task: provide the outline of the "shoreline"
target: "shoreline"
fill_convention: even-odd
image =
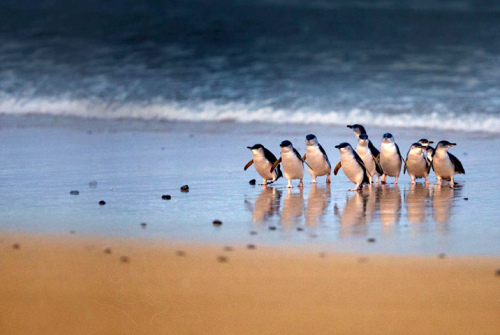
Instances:
[[[461,257],[391,256],[308,252],[256,245],[253,249],[243,245],[204,245],[184,243],[175,244],[131,239],[84,238],[77,236],[64,238],[26,234],[2,234],[0,238],[0,263],[3,269],[0,281],[0,332],[8,334],[96,334],[109,333],[132,334],[222,334],[331,333],[389,333],[496,334],[500,328],[498,316],[500,297],[499,257]]]

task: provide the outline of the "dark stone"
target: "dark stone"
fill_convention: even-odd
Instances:
[[[375,243],[376,241],[376,239],[374,238],[369,238],[368,237],[367,242],[371,243]]]
[[[466,197],[464,198],[463,199],[463,200],[468,201],[470,199]]]
[[[444,253],[440,253],[439,255],[438,253],[438,258],[442,259],[446,257],[446,254]]]
[[[14,243],[12,247],[15,249],[20,249],[20,246],[17,242],[15,245]]]
[[[70,234],[74,234],[77,232],[74,230],[70,230]]]
[[[125,256],[121,256],[120,259],[120,261],[126,263],[130,262],[130,261],[129,257]]]
[[[144,230],[146,228],[147,224],[148,223],[143,223],[145,222],[141,223],[141,226]]]
[[[184,185],[180,188],[181,192],[189,192],[189,187],[188,185]]]
[[[103,206],[107,204],[106,203],[104,200],[100,200],[102,201],[99,201],[99,205]]]
[[[111,252],[113,251],[109,248],[105,248],[104,251],[104,253],[109,254],[113,253]]]
[[[500,270],[499,268],[496,272],[496,276],[500,276]]]
[[[72,190],[71,192],[70,190],[70,195],[79,195],[79,191],[77,190]]]
[[[214,220],[213,223],[214,226],[218,226],[222,225],[222,222],[219,220]]]
[[[96,188],[97,186],[97,181],[93,180],[95,181],[90,181],[89,183],[89,187],[92,188]]]
[[[360,257],[359,259],[358,257],[358,262],[360,263],[364,263],[368,262],[368,258],[364,257]]]
[[[326,257],[326,253],[322,252],[320,252],[319,255],[320,258],[325,258]]]
[[[301,227],[297,227],[297,231],[302,231],[305,229]]]
[[[251,179],[249,182],[250,185],[256,185],[256,180],[255,179]]]
[[[165,200],[171,200],[171,195],[162,195],[162,199]]]
[[[233,247],[229,246],[225,246],[223,250],[226,251],[228,251],[229,252],[234,250]]]
[[[186,256],[186,253],[184,251],[180,250],[179,249],[176,253],[176,255],[182,257]]]
[[[250,231],[250,235],[257,235],[258,234],[257,231]]]
[[[253,249],[251,250],[256,249],[256,246],[253,244],[248,244],[247,247],[249,249]]]
[[[217,259],[218,261],[222,263],[226,263],[228,262],[228,258],[224,256],[219,256]]]
[[[268,230],[269,229],[270,230],[274,230],[278,229],[274,226],[269,226]]]

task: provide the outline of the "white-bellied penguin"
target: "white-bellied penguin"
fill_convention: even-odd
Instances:
[[[282,163],[284,176],[288,182],[287,188],[291,188],[293,187],[291,183],[292,179],[299,179],[300,181],[297,187],[303,187],[303,181],[302,181],[304,173],[304,162],[299,152],[295,149],[290,141],[286,140],[280,143],[281,153],[281,157],[275,162],[270,171],[271,171],[280,163]]]
[[[385,133],[383,136],[381,147],[379,160],[383,173],[381,178],[381,182],[385,184],[387,176],[395,177],[394,183],[397,184],[400,173],[403,160],[399,148],[395,142],[393,135],[389,133]]]
[[[424,153],[427,158],[428,162],[432,162],[432,156],[434,152],[434,148],[429,145],[435,143],[426,139],[421,139],[417,142],[420,144],[424,147]]]
[[[252,147],[248,146],[247,148],[251,150],[254,157],[245,165],[244,170],[247,170],[254,163],[255,168],[259,174],[263,179],[263,184],[273,183],[282,176],[280,165],[277,165],[274,169],[270,169],[277,160],[274,154],[262,145],[260,144],[256,144]]]
[[[369,182],[372,183],[374,175],[376,177],[376,181],[378,184],[378,178],[383,173],[381,168],[377,160],[378,150],[376,151],[377,155],[373,153],[369,146],[370,141],[367,134],[360,134],[358,137],[358,142],[355,152],[360,156],[363,161],[368,172],[369,178]]]
[[[408,151],[404,166],[404,173],[408,170],[408,174],[411,178],[411,184],[413,185],[416,183],[415,178],[425,178],[425,183],[428,184],[428,175],[430,168],[430,163],[426,156],[425,147],[419,143],[413,143]]]
[[[316,177],[321,176],[327,175],[326,183],[330,183],[331,179],[331,165],[329,161],[328,157],[323,147],[319,144],[316,136],[312,134],[308,134],[306,137],[305,145],[306,144],[303,160],[306,161],[309,167],[309,172],[312,177],[312,183],[316,183]]]
[[[339,149],[340,155],[340,162],[336,166],[334,170],[334,174],[336,175],[341,167],[348,179],[352,182],[356,184],[356,188],[350,191],[362,190],[363,184],[369,184],[369,177],[365,166],[362,159],[354,150],[350,144],[345,142],[340,144],[334,147]]]
[[[440,186],[441,180],[450,181],[450,186],[454,188],[454,174],[465,174],[465,171],[461,162],[455,156],[448,152],[451,147],[456,145],[456,143],[451,143],[447,141],[443,140],[438,143],[434,152],[432,159],[432,167],[437,177],[437,182]]]
[[[352,129],[355,135],[359,138],[359,136],[363,134],[366,135],[367,135],[367,133],[364,127],[365,126],[363,126],[359,124],[355,124],[353,125],[347,125],[348,128]],[[372,142],[368,139],[368,146],[374,157],[377,157],[379,154],[379,150],[374,146]]]

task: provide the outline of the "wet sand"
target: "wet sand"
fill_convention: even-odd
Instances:
[[[321,253],[306,249],[272,248],[256,245],[253,250],[242,244],[222,245],[207,245],[139,239],[112,239],[84,237],[1,233],[0,242],[0,334],[9,334],[304,334],[308,333],[363,334],[498,334],[500,330],[500,276],[496,273],[500,267],[500,257],[451,257],[356,255]]]

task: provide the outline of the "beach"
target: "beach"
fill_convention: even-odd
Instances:
[[[228,245],[183,243],[178,241],[153,242],[149,240],[41,236],[30,234],[2,234],[0,245],[0,262],[2,269],[0,280],[0,333],[5,334],[283,334],[323,333],[356,334],[497,334],[500,324],[498,313],[500,306],[500,278],[497,273],[500,262],[499,257],[396,256],[319,253],[310,250],[255,246],[255,250],[238,243]]]

